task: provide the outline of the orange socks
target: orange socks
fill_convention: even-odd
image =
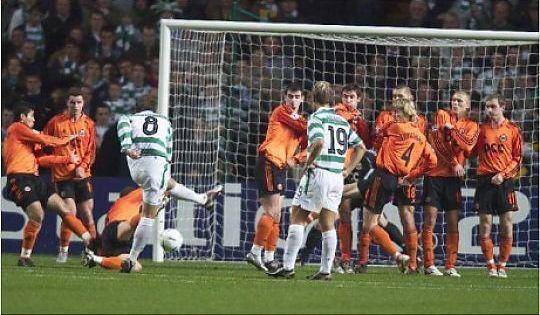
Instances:
[[[424,258],[424,267],[427,268],[434,265],[434,257],[433,232],[433,227],[429,226],[423,226],[422,231],[423,256]]]
[[[338,230],[337,231],[340,245],[341,255],[341,262],[348,262],[351,256],[352,234],[351,223],[339,220]]]
[[[263,214],[260,219],[257,225],[257,226],[253,243],[256,245],[263,247],[267,244],[268,239],[273,229],[273,219],[265,214]]]
[[[446,237],[446,255],[447,253],[445,268],[447,269],[454,268],[457,258],[459,239],[459,234],[456,232],[449,232]]]
[[[82,235],[87,232],[88,232],[83,223],[72,214],[71,213],[66,215],[62,218],[63,221],[69,229],[73,231],[76,235],[82,238]]]
[[[375,243],[379,245],[383,250],[383,251],[392,256],[394,256],[397,251],[397,249],[392,242],[388,234],[383,228],[378,225],[377,225],[371,229],[369,233],[374,242]]]
[[[481,237],[480,242],[481,248],[484,256],[486,260],[488,269],[492,269],[495,268],[493,256],[493,243],[490,237]]]
[[[275,251],[277,247],[277,243],[279,236],[279,224],[276,222],[273,221],[272,229],[268,237],[266,243],[264,247],[265,251],[269,251],[273,252]]]
[[[368,233],[362,233],[360,237],[358,252],[359,258],[358,263],[363,265],[367,264],[369,256],[369,248],[371,240],[370,234]]]
[[[41,227],[41,223],[38,222],[31,219],[29,219],[27,223],[23,229],[23,235],[22,246],[21,257],[29,257],[31,253],[35,243],[36,239]]]
[[[61,224],[60,231],[60,246],[63,247],[68,247],[70,242],[70,237],[71,239],[72,232],[67,225],[63,219]]]
[[[121,269],[122,259],[118,257],[103,257],[103,258],[100,264],[103,268],[108,269],[119,270]]]
[[[509,259],[510,254],[511,254],[513,238],[512,236],[501,236],[500,245],[499,263],[504,267]]]
[[[418,235],[417,231],[415,231],[411,233],[406,233],[404,236],[407,249],[407,253],[410,257],[409,264],[409,268],[414,269],[418,268],[417,267],[417,261],[418,239]]]

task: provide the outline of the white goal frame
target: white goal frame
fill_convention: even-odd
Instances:
[[[540,43],[540,32],[486,31],[447,29],[413,28],[329,25],[297,24],[244,22],[219,21],[185,20],[161,19],[160,24],[160,50],[158,96],[158,113],[167,116],[169,111],[169,91],[171,47],[171,28],[178,28],[201,31],[220,32],[262,33],[287,35],[298,34],[332,34],[386,37],[394,37],[455,39],[472,40],[503,40],[520,41],[532,43]],[[164,253],[160,243],[159,236],[164,227],[165,212],[161,210],[156,218],[153,239],[153,261],[162,263],[164,259]]]

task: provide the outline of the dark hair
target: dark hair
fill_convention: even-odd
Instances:
[[[136,188],[131,186],[127,186],[121,190],[119,196],[122,197],[123,197],[136,190]]]
[[[27,116],[30,112],[34,111],[33,107],[32,107],[29,105],[23,104],[25,105],[18,105],[14,110],[14,116],[16,120],[16,121],[20,121],[20,116],[23,115]]]
[[[66,97],[73,96],[81,96],[83,95],[82,91],[80,87],[70,87],[67,92]]]
[[[315,103],[322,104],[329,104],[332,99],[333,99],[334,91],[329,83],[325,81],[319,81],[315,83],[312,91],[313,95],[313,100]]]
[[[301,82],[299,81],[293,81],[286,85],[286,86],[284,90],[285,95],[288,92],[295,92],[300,91],[303,95],[304,93],[303,86]]]
[[[345,85],[341,90],[342,95],[345,92],[355,92],[357,96],[360,96],[362,92],[361,88],[356,84],[353,83]]]
[[[501,94],[497,93],[496,93],[489,95],[485,100],[486,104],[489,101],[493,100],[497,100],[500,107],[502,107],[506,108],[507,103],[507,99]]]

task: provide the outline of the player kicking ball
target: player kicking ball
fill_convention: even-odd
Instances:
[[[347,121],[336,113],[334,109],[330,107],[330,100],[333,95],[333,89],[328,82],[320,81],[315,84],[313,91],[314,111],[308,122],[308,157],[302,178],[298,186],[292,203],[290,223],[283,258],[283,266],[275,271],[266,273],[271,277],[282,278],[293,278],[295,274],[294,267],[297,255],[302,244],[304,231],[310,212],[318,212],[322,235],[322,245],[321,266],[318,272],[307,278],[311,280],[331,280],[331,269],[335,254],[337,243],[337,236],[334,224],[337,214],[343,191],[344,180],[361,160],[366,149],[362,141],[352,129]],[[355,148],[349,166],[344,170],[345,155],[349,147]]]
[[[181,184],[170,180],[170,164],[172,156],[172,129],[171,124],[167,117],[157,114],[157,104],[147,100],[143,100],[137,104],[136,114],[122,116],[118,122],[118,136],[121,146],[121,152],[126,154],[127,161],[132,179],[142,188],[142,211],[141,218],[134,232],[129,258],[122,262],[122,271],[129,273],[136,264],[139,256],[151,239],[154,219],[162,204],[165,191],[169,192],[175,198],[190,200],[208,206],[209,199],[207,194],[199,194]],[[216,194],[222,191],[221,187],[215,187]]]

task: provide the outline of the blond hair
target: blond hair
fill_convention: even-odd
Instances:
[[[325,104],[329,104],[331,99],[333,98],[334,92],[330,83],[325,81],[318,81],[314,83],[313,90],[312,89],[313,100],[315,103],[324,105]]]
[[[415,103],[413,101],[405,99],[399,99],[394,101],[393,100],[392,106],[393,104],[394,109],[403,111],[403,113],[410,119],[408,120],[412,120],[413,117],[417,116],[417,112],[415,107]]]
[[[455,94],[452,95],[460,95],[465,97],[470,108],[471,98],[471,97],[469,93],[463,90],[459,90],[453,93]]]

